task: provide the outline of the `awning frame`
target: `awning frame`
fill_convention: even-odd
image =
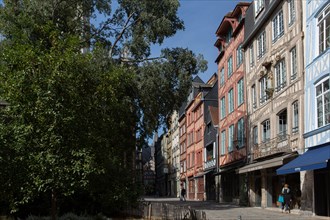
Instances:
[[[284,160],[286,160],[292,157],[294,157],[297,155],[295,154],[287,154],[285,155],[284,155],[267,160],[262,161],[249,164],[239,169],[238,170],[238,174],[241,174],[255,171],[268,168],[280,166],[284,164]]]
[[[310,149],[298,157],[276,170],[277,174],[279,175],[283,175],[297,172],[309,170],[313,170],[325,168],[329,166],[330,152],[330,144],[326,145],[324,145],[310,148]]]

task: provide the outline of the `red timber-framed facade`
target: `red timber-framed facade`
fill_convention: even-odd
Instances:
[[[196,97],[194,101],[194,105],[192,109],[192,113],[195,120],[194,121],[194,130],[195,136],[193,142],[194,140],[194,152],[193,154],[195,158],[194,164],[190,164],[195,167],[194,168],[195,193],[195,199],[197,200],[201,200],[201,201],[205,199],[204,196],[205,189],[204,188],[204,175],[203,175],[198,178],[195,178],[201,173],[203,173],[203,160],[204,138],[204,130],[205,126],[204,119],[203,114],[204,116],[204,103],[202,99],[203,98],[202,93],[203,92],[199,92]]]
[[[218,128],[219,142],[219,157],[218,155],[219,165],[218,172],[215,174],[218,176],[217,181],[220,187],[219,192],[219,202],[234,202],[238,204],[244,204],[247,200],[247,194],[244,176],[239,176],[237,172],[238,168],[245,164],[247,153],[247,146],[246,133],[247,121],[245,85],[245,75],[243,61],[243,55],[242,44],[244,40],[244,27],[245,15],[250,3],[241,2],[237,4],[233,11],[228,13],[222,20],[216,32],[218,38],[215,44],[219,51],[219,54],[216,60],[218,67],[218,76],[219,123]]]
[[[194,77],[192,84],[192,88],[186,102],[181,106],[179,113],[179,117],[180,135],[179,139],[180,145],[180,175],[181,187],[185,187],[187,194],[186,193],[187,199],[196,200],[204,200],[204,179],[196,178],[197,173],[203,171],[203,134],[204,128],[202,103],[200,103],[200,89],[206,84],[198,77]]]

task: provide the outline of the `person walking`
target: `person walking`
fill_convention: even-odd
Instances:
[[[184,187],[182,186],[181,190],[181,194],[180,201],[186,201],[185,194],[186,196],[186,191]]]
[[[285,208],[285,213],[290,213],[290,207],[292,199],[292,198],[289,186],[288,184],[285,184],[283,188],[282,187],[282,192],[281,192],[284,198],[284,203],[282,203],[282,213]]]

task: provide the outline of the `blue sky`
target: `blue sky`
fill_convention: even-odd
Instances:
[[[233,10],[237,3],[242,1],[236,0],[180,0],[179,17],[184,21],[185,27],[185,31],[180,31],[174,36],[165,40],[165,41],[161,47],[187,47],[196,54],[202,54],[208,62],[208,69],[205,73],[198,74],[205,83],[210,78],[213,73],[217,72],[217,67],[214,61],[218,54],[217,48],[214,47],[214,44],[217,39],[215,33],[224,15]],[[153,56],[158,56],[160,52],[159,46],[155,46],[151,48]]]

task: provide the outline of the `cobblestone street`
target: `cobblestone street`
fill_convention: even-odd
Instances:
[[[211,220],[261,220],[265,219],[296,220],[330,220],[330,217],[324,217],[303,215],[299,213],[299,210],[292,210],[290,214],[282,213],[280,208],[268,208],[264,209],[259,207],[241,207],[236,205],[230,204],[220,204],[215,202],[209,201],[187,201],[185,202],[181,201],[177,198],[145,198],[145,201],[152,202],[166,203],[175,205],[180,206],[189,206],[193,209],[201,211],[204,211],[206,215],[206,219]]]

